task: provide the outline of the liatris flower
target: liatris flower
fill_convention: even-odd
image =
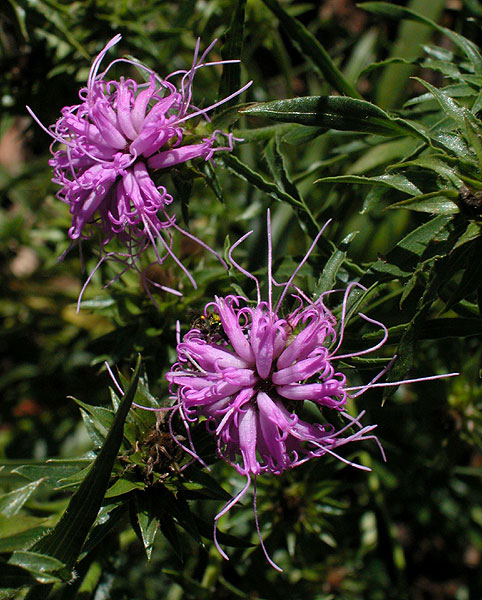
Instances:
[[[268,301],[261,301],[259,281],[234,261],[231,253],[251,232],[242,237],[230,250],[229,257],[233,265],[242,273],[255,281],[258,295],[256,305],[241,296],[216,297],[215,301],[206,305],[203,317],[179,342],[177,348],[178,360],[166,376],[177,399],[177,405],[189,435],[188,425],[205,417],[208,430],[216,437],[218,455],[246,478],[246,486],[216,515],[214,539],[219,552],[227,558],[216,539],[217,521],[240,500],[249,488],[251,480],[264,473],[279,475],[312,459],[328,454],[358,468],[368,470],[365,466],[354,463],[339,455],[339,449],[348,443],[376,438],[372,433],[376,425],[361,426],[362,411],[357,417],[350,416],[345,409],[348,397],[356,397],[371,387],[396,384],[379,384],[375,382],[390,368],[383,369],[368,385],[355,387],[347,385],[346,377],[336,365],[338,361],[370,353],[381,347],[388,340],[387,328],[381,323],[361,313],[360,318],[380,328],[383,338],[369,349],[343,354],[340,350],[343,340],[349,294],[356,288],[366,291],[359,283],[351,283],[344,292],[340,322],[325,305],[326,298],[337,290],[326,292],[314,301],[294,284],[294,278],[311,253],[323,231],[319,233],[308,252],[287,282],[278,284],[272,275],[270,220],[268,215]],[[338,430],[326,421],[314,423],[303,420],[300,415],[304,402],[312,402],[322,418],[329,411],[336,411],[347,423]],[[279,315],[281,306],[290,288],[298,306],[286,316]],[[279,569],[266,552],[260,533],[255,505],[256,526],[263,550],[271,565]],[[274,307],[272,299],[273,284],[283,289]],[[192,444],[184,449],[200,460]]]
[[[129,266],[135,266],[138,258],[148,245],[153,244],[159,264],[170,254],[179,263],[172,250],[172,238],[168,230],[179,229],[173,216],[167,215],[166,208],[174,201],[164,186],[156,186],[151,176],[153,169],[164,169],[197,158],[211,160],[215,152],[233,149],[234,135],[216,131],[194,143],[190,142],[186,124],[193,117],[207,117],[206,113],[244,91],[249,83],[234,94],[204,109],[199,109],[191,104],[193,78],[199,69],[208,66],[239,61],[204,62],[215,43],[216,39],[199,58],[199,39],[191,68],[174,72],[163,79],[145,65],[126,59],[117,59],[110,63],[104,72],[99,74],[100,65],[108,50],[118,43],[122,36],[117,35],[106,45],[93,62],[86,86],[79,91],[80,103],[62,108],[62,115],[55,125],[46,130],[54,139],[51,149],[53,157],[49,162],[55,171],[53,181],[61,186],[57,196],[69,206],[73,221],[68,235],[74,242],[91,238],[94,230],[100,233],[102,258],[113,257]],[[105,76],[116,62],[132,65],[146,73],[149,82],[140,84],[132,79],[108,80]],[[103,252],[113,238],[120,240],[127,248],[126,253]],[[182,76],[179,89],[169,80],[177,76]],[[223,146],[216,146],[219,136],[225,136],[228,142]],[[157,247],[157,241],[165,252],[161,255]],[[62,144],[62,149],[54,150],[55,143]],[[36,116],[28,109],[38,123]]]

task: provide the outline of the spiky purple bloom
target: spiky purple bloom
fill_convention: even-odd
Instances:
[[[264,473],[279,475],[312,459],[329,454],[359,469],[370,470],[365,466],[354,463],[339,455],[339,449],[348,443],[372,439],[378,441],[372,433],[376,425],[361,426],[360,420],[364,412],[353,418],[346,410],[347,398],[362,395],[368,388],[394,384],[375,383],[388,369],[391,363],[366,386],[348,387],[346,376],[337,366],[338,361],[370,353],[381,347],[388,338],[387,328],[381,323],[361,313],[360,318],[380,328],[382,335],[378,344],[364,350],[343,354],[340,350],[343,339],[349,295],[356,288],[366,291],[359,283],[350,283],[345,291],[332,289],[313,301],[294,284],[294,278],[314,248],[322,231],[287,282],[277,283],[271,273],[271,239],[268,213],[268,301],[261,301],[259,281],[234,261],[231,253],[251,232],[241,238],[231,249],[229,257],[233,265],[242,273],[255,281],[258,299],[255,305],[243,296],[215,297],[215,301],[206,305],[201,326],[192,328],[177,345],[178,360],[166,376],[189,435],[189,425],[204,417],[208,429],[216,438],[218,455],[247,479],[244,487],[215,517],[215,539],[219,552],[227,558],[216,539],[216,522],[240,500],[249,488],[251,480]],[[339,322],[324,303],[329,295],[341,291],[343,295],[341,317]],[[300,415],[305,402],[314,403],[322,422],[304,421]],[[280,316],[280,307],[290,289],[296,302],[296,308],[286,316]],[[336,411],[347,423],[338,430],[323,418],[328,411]],[[255,505],[256,528],[265,554],[272,567],[279,568],[268,556],[260,534]],[[272,301],[272,285],[280,286],[282,290],[275,307]],[[191,442],[185,450],[202,462]]]
[[[53,181],[62,187],[56,195],[71,208],[72,224],[68,233],[73,242],[91,238],[94,230],[100,233],[102,250],[115,237],[127,247],[126,253],[117,253],[117,258],[130,266],[135,266],[136,260],[149,244],[155,246],[157,262],[162,262],[166,256],[173,255],[171,233],[164,234],[173,227],[178,229],[174,218],[165,211],[174,200],[164,186],[157,186],[152,179],[152,170],[165,169],[196,158],[211,160],[215,151],[232,150],[235,138],[218,130],[203,138],[186,128],[190,118],[205,116],[210,110],[244,91],[249,84],[231,96],[205,109],[199,109],[191,103],[193,78],[198,70],[206,66],[238,61],[205,62],[206,57],[216,42],[215,40],[199,58],[199,39],[196,48],[193,63],[190,69],[177,71],[163,79],[145,65],[126,59],[118,59],[111,62],[103,72],[99,73],[100,65],[108,50],[120,41],[121,36],[117,35],[106,45],[93,62],[86,86],[79,91],[80,104],[63,107],[61,118],[46,131],[55,139],[50,149],[54,157],[48,162],[54,169]],[[125,63],[143,71],[148,79],[147,83],[138,83],[132,79],[109,80],[106,75],[115,63]],[[219,136],[226,136],[226,145],[216,145]],[[179,89],[169,80],[181,76]],[[158,241],[165,252],[161,257],[156,245]],[[55,149],[56,144],[61,144],[61,149]]]

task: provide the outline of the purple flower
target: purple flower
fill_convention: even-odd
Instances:
[[[73,220],[68,235],[74,242],[91,238],[95,231],[100,233],[102,258],[113,257],[129,266],[136,266],[137,259],[147,246],[154,245],[157,262],[162,263],[167,256],[173,256],[171,228],[180,230],[167,210],[173,199],[164,186],[156,186],[151,175],[154,169],[165,169],[196,158],[211,160],[215,151],[232,150],[235,137],[217,130],[205,137],[195,136],[185,127],[189,119],[203,116],[207,119],[206,113],[245,90],[248,84],[229,97],[205,109],[199,109],[191,103],[193,78],[198,70],[207,66],[237,61],[204,62],[216,42],[215,40],[199,58],[199,39],[196,48],[193,63],[190,69],[177,71],[162,79],[153,71],[140,63],[125,59],[118,59],[111,62],[103,73],[99,73],[100,65],[108,50],[118,43],[122,36],[117,35],[106,45],[93,62],[86,86],[79,91],[80,104],[63,107],[61,119],[47,130],[54,140],[51,149],[53,156],[49,163],[54,169],[53,181],[62,187],[56,195],[69,206]],[[144,71],[148,79],[147,83],[138,83],[132,79],[108,80],[106,75],[115,63],[126,63]],[[102,252],[113,238],[120,240],[127,248],[126,253]],[[222,146],[215,145],[220,136],[226,136],[226,144]],[[169,79],[181,77],[179,89]],[[57,142],[62,148],[55,150]]]
[[[378,438],[371,434],[376,425],[361,426],[360,422],[363,412],[356,417],[351,417],[345,409],[348,397],[356,397],[371,387],[396,384],[377,384],[377,380],[387,371],[391,363],[366,386],[349,387],[345,376],[337,366],[338,361],[370,353],[381,347],[388,338],[387,329],[383,324],[359,312],[358,317],[381,328],[382,339],[375,345],[365,350],[343,354],[340,350],[343,339],[349,294],[356,288],[366,291],[359,283],[351,283],[343,293],[341,316],[339,322],[325,304],[326,298],[339,290],[328,291],[313,301],[292,282],[314,248],[322,231],[288,281],[277,284],[271,273],[271,247],[270,224],[268,214],[268,301],[261,301],[259,281],[233,260],[232,252],[251,232],[244,236],[230,249],[229,258],[238,270],[255,281],[258,293],[256,304],[241,296],[216,297],[214,302],[207,304],[199,325],[190,330],[177,345],[178,360],[166,376],[177,399],[177,407],[189,433],[188,425],[204,418],[208,429],[216,438],[218,455],[247,479],[245,487],[216,515],[215,522],[239,501],[248,489],[252,478],[265,473],[279,475],[312,459],[328,454],[361,469],[370,470],[339,455],[340,447],[352,442]],[[312,402],[323,422],[305,421],[300,414],[305,402]],[[290,289],[296,302],[296,308],[286,316],[280,316],[280,307]],[[335,411],[347,422],[339,430],[322,418],[329,411]],[[274,307],[272,301],[273,284],[283,289]],[[200,461],[191,442],[185,450]],[[280,569],[269,557],[259,536],[267,558],[274,568]],[[215,525],[216,544],[223,557],[228,558],[217,542]],[[255,508],[256,528],[260,534]]]

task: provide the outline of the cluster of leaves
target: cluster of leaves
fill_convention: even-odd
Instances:
[[[363,396],[368,422],[376,422],[389,461],[384,465],[368,445],[356,458],[373,469],[368,477],[328,460],[306,465],[280,478],[259,479],[257,508],[266,544],[286,573],[267,572],[253,527],[249,504],[228,517],[236,537],[220,533],[219,542],[233,548],[230,563],[221,560],[212,545],[212,517],[239,485],[228,466],[216,463],[213,442],[202,425],[192,433],[197,451],[212,468],[210,475],[172,440],[185,434],[183,423],[130,408],[132,402],[155,408],[168,403],[162,376],[174,359],[176,318],[187,326],[213,294],[249,289],[249,283],[180,243],[180,251],[199,284],[197,291],[184,287],[182,300],[157,295],[154,307],[131,272],[105,290],[100,288],[117,274],[110,265],[96,275],[77,316],[75,307],[81,264],[71,253],[60,267],[55,260],[66,248],[69,216],[52,198],[43,131],[25,133],[33,159],[0,171],[0,256],[6,291],[0,309],[6,323],[1,335],[5,424],[0,434],[4,466],[0,474],[0,598],[193,597],[329,598],[442,597],[465,599],[480,593],[482,396],[479,384],[482,295],[480,222],[482,218],[482,55],[471,39],[437,23],[445,3],[410,2],[411,8],[379,1],[350,8],[361,24],[359,32],[337,24],[337,12],[319,21],[312,6],[274,0],[238,1],[226,30],[231,2],[137,3],[76,2],[70,3],[9,1],[3,33],[2,132],[17,128],[27,102],[47,124],[56,120],[59,108],[51,104],[53,89],[63,104],[73,104],[91,57],[119,28],[124,34],[124,49],[164,73],[189,64],[196,34],[206,41],[223,34],[222,58],[243,57],[243,65],[226,66],[219,80],[219,98],[238,88],[245,68],[254,81],[247,104],[219,108],[210,126],[233,130],[244,142],[237,153],[218,157],[216,170],[201,163],[170,174],[168,183],[178,199],[177,216],[216,248],[254,228],[238,259],[252,272],[265,272],[265,210],[272,206],[275,270],[281,281],[330,216],[334,220],[299,276],[305,290],[314,296],[357,279],[370,290],[363,297],[352,295],[350,311],[359,308],[389,325],[391,349],[399,355],[388,379],[460,370],[461,378],[413,390],[400,389],[381,407],[381,395]],[[103,406],[104,378],[92,375],[105,362],[130,366],[141,351],[151,387],[138,362],[121,399],[111,390],[112,409]],[[350,363],[353,382],[367,382],[392,353]],[[354,317],[344,336],[347,349],[362,349],[376,336]],[[477,3],[467,0],[452,18],[463,33],[470,34],[465,17],[482,18]],[[218,75],[200,73],[195,95],[211,99]],[[415,33],[426,42],[416,56],[402,52]],[[95,249],[85,248],[86,269],[96,265]],[[409,80],[406,68],[423,70],[424,76]],[[401,108],[396,101],[409,86],[411,96]],[[386,39],[393,52],[384,55],[378,39]],[[24,253],[29,261],[24,275],[17,264]],[[76,421],[75,403],[81,408],[83,427]],[[65,396],[72,393],[84,399],[65,403]]]

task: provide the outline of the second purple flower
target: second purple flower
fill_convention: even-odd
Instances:
[[[154,246],[158,263],[170,255],[180,264],[173,254],[170,228],[179,229],[173,217],[166,212],[173,199],[164,186],[157,186],[152,179],[152,170],[164,169],[199,157],[209,161],[218,150],[232,150],[234,137],[217,130],[205,137],[195,136],[186,127],[187,121],[195,117],[206,117],[206,113],[244,90],[249,84],[231,96],[207,108],[199,109],[192,104],[192,82],[197,71],[202,67],[234,61],[206,62],[206,57],[214,45],[214,41],[200,57],[198,41],[191,69],[173,72],[163,79],[146,66],[128,59],[118,59],[111,62],[103,72],[99,73],[101,63],[109,49],[120,41],[121,36],[117,35],[106,45],[93,62],[86,86],[79,91],[80,104],[64,107],[60,118],[47,132],[53,137],[51,165],[55,171],[53,181],[61,186],[57,196],[71,207],[72,223],[68,233],[73,242],[91,238],[96,231],[100,234],[102,259],[111,255],[130,267],[135,267],[137,259],[148,245]],[[144,72],[148,81],[140,84],[130,78],[108,79],[107,74],[115,63],[125,63]],[[107,253],[104,249],[114,237],[120,240],[126,248],[125,252]],[[169,80],[174,77],[181,78],[178,87]],[[216,145],[220,136],[225,136],[225,145]],[[61,144],[61,148],[55,149],[55,144]]]

